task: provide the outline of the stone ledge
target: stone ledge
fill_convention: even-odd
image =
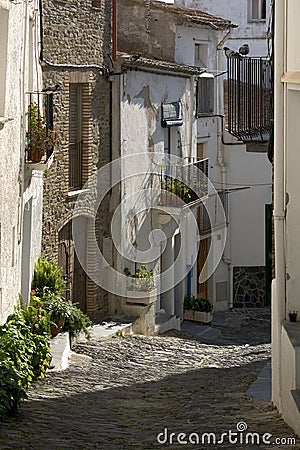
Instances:
[[[283,323],[283,327],[284,327],[292,344],[294,348],[296,347],[300,347],[300,322],[290,323],[292,322],[284,321]]]
[[[51,339],[50,343],[50,347],[52,358],[50,365],[50,369],[48,370],[55,371],[60,371],[64,370],[68,367],[69,363],[70,349],[70,340],[69,333],[65,332],[64,333],[60,333],[55,337]]]

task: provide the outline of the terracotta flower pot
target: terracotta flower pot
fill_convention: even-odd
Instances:
[[[41,148],[31,147],[29,144],[28,149],[28,160],[36,163],[41,161],[44,156],[44,150],[39,149]]]
[[[63,327],[53,326],[51,326],[50,329],[51,335],[52,337],[56,337],[60,332],[62,332]]]

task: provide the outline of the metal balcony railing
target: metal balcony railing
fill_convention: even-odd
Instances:
[[[225,84],[225,107],[227,119],[227,130],[238,139],[245,142],[252,141],[268,141],[270,136],[272,120],[271,97],[271,65],[269,60],[265,58],[244,57],[235,55],[227,58],[227,71],[228,75],[227,84]]]
[[[166,165],[159,167],[157,174],[158,180],[158,185],[161,190],[161,203],[167,206],[182,206],[183,203],[188,204],[194,202],[208,193],[208,181],[206,171],[207,163],[206,165],[207,159],[199,162],[182,165],[174,165],[166,163]]]
[[[53,93],[36,92],[38,93],[29,93],[29,99],[27,115],[26,147],[26,162],[29,164],[45,164],[49,159],[53,152],[56,138],[53,126]]]

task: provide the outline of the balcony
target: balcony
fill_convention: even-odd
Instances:
[[[272,73],[271,63],[267,58],[261,58],[245,57],[235,55],[227,57],[227,70],[228,78],[225,84],[225,103],[226,125],[227,131],[239,140],[245,142],[257,141],[264,142],[269,140],[273,119],[271,103],[272,103],[272,91],[271,87]]]
[[[203,169],[207,167],[206,160],[201,161],[184,165],[165,164],[165,166],[161,166],[155,178],[158,179],[158,185],[161,190],[160,199],[160,204],[164,206],[175,207],[182,207],[187,204],[191,204],[197,201],[203,196],[207,195],[208,187],[208,182],[207,175]]]
[[[26,167],[31,170],[39,170],[43,171],[49,168],[53,160],[54,154],[54,147],[56,140],[55,133],[53,129],[53,93],[45,93],[29,93],[29,100],[27,118],[26,145],[25,154]]]

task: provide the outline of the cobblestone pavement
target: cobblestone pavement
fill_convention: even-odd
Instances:
[[[0,425],[0,448],[24,450],[71,450],[88,449],[107,450],[169,448],[208,449],[217,448],[250,450],[255,448],[300,449],[299,439],[295,445],[274,444],[275,439],[295,437],[293,432],[286,426],[270,403],[245,396],[247,388],[255,379],[270,357],[270,347],[268,336],[268,326],[266,317],[239,318],[232,316],[227,325],[220,325],[221,335],[214,344],[203,343],[191,336],[177,332],[171,332],[164,336],[154,337],[132,336],[125,337],[119,336],[103,342],[93,342],[76,345],[69,369],[63,372],[48,373],[45,379],[38,382],[29,390],[29,399],[24,402],[17,417],[4,420]],[[215,433],[218,438],[230,430],[236,432],[238,422],[245,422],[248,427],[247,432],[258,433],[260,438],[266,433],[271,433],[270,445],[244,444],[229,443],[225,438],[223,444],[188,444],[170,443],[170,433],[184,433],[195,443],[198,435],[201,443],[202,433]],[[168,431],[168,444],[164,444],[166,427]],[[245,433],[238,433],[240,441],[246,437]],[[157,441],[158,433],[163,433],[160,437],[161,445]]]

